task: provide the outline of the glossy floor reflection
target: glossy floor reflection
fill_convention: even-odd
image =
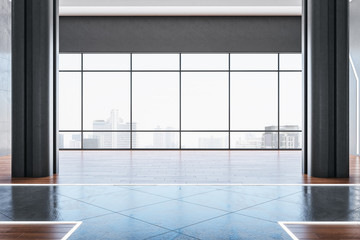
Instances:
[[[0,186],[0,221],[84,221],[79,229],[72,235],[71,239],[291,239],[276,222],[281,221],[360,221],[360,186],[265,186]]]

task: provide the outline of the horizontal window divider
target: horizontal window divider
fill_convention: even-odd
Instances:
[[[130,51],[132,52],[126,51],[95,51],[93,52],[89,51],[85,52],[73,51],[66,51],[59,53],[62,54],[79,54],[81,53],[85,55],[88,54],[132,54],[130,53],[137,54],[159,54],[158,50],[154,52],[150,51],[145,51],[147,52],[141,51]],[[300,52],[291,51],[287,52],[255,52],[251,51],[247,52],[241,51],[231,51],[230,54],[278,54],[282,55],[291,54],[301,54],[301,50]],[[195,51],[175,52],[169,51],[165,51],[167,52],[160,52],[160,54],[181,54],[179,53],[186,54],[229,54],[229,52],[219,51],[203,52],[199,51],[199,52]]]
[[[83,131],[79,130],[59,130],[59,133],[80,133]]]
[[[179,70],[132,70],[133,73],[178,73],[181,71]]]
[[[186,133],[208,133],[212,132],[217,133],[215,132],[222,133],[227,133],[230,131],[226,130],[181,130],[181,132]]]
[[[299,148],[300,149],[296,148],[292,149],[276,148],[271,148],[273,149],[267,148],[231,148],[230,151],[257,151],[255,150],[262,151],[300,151],[303,149]]]
[[[82,70],[84,71],[78,70],[59,70],[59,72],[70,72],[77,73],[75,72],[94,73],[100,73],[102,72],[107,73],[112,72],[116,73],[117,72],[135,72],[144,73],[148,72],[151,73],[172,72],[176,73],[181,72],[188,73],[195,72],[229,72],[229,70],[180,70],[131,70]],[[296,72],[300,73],[303,71],[299,70],[251,70],[230,70],[230,72],[245,72],[253,73],[260,72],[264,73],[269,72],[285,72],[283,73],[290,72]]]
[[[105,132],[105,133],[108,132],[131,132],[130,129],[128,130],[73,130],[69,131],[65,130],[61,130],[58,132],[77,132],[81,133],[81,132],[85,133],[100,132],[100,133]]]
[[[257,151],[255,150],[262,151],[301,151],[301,149],[286,149],[282,148],[280,149],[276,148],[272,149],[264,148],[230,148],[232,149],[224,148],[208,148],[210,149],[204,148],[174,148],[168,148],[170,149],[162,148],[132,148],[134,149],[126,148],[111,148],[107,149],[101,148],[96,149],[92,148],[91,149],[83,148],[85,149],[75,148],[66,148],[62,149],[58,149],[61,151]]]
[[[222,72],[227,73],[230,71],[228,70],[181,70],[181,72],[188,73],[195,72],[193,73],[200,72]]]
[[[164,133],[169,132],[174,132],[176,133],[181,131],[178,130],[133,130],[131,131],[136,133],[137,132],[152,133],[158,132],[162,133],[160,132],[166,132]]]
[[[271,131],[261,130],[229,130],[231,131],[225,130],[174,130],[125,130],[59,130],[60,133],[81,133],[81,132],[85,133],[100,132],[98,133],[115,132],[144,132],[150,132],[148,133],[157,132],[167,132],[188,133],[210,133],[212,132],[217,133],[215,132],[224,133],[235,133],[239,132],[250,133],[278,133],[276,132],[284,133],[288,133],[286,132],[293,133],[300,133],[303,131],[301,130],[275,130]]]
[[[268,133],[266,132],[271,133],[276,133],[279,131],[277,130],[230,130],[230,134],[232,132],[236,133],[238,132],[242,133],[240,132],[249,133]]]
[[[302,130],[279,130],[280,133],[288,133],[286,132],[293,133],[302,133]]]
[[[119,73],[123,72],[125,73],[129,73],[132,71],[130,70],[83,70],[84,73]]]

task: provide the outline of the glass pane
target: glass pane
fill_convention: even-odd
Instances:
[[[302,54],[280,54],[280,70],[302,70]]]
[[[302,129],[302,73],[281,73],[280,76],[280,129],[285,130]]]
[[[84,137],[83,141],[84,149],[98,149],[96,148],[105,149],[119,149],[130,148],[130,133],[128,132],[95,132],[91,133],[84,133]]]
[[[81,130],[81,73],[61,72],[59,75],[59,130]]]
[[[137,130],[174,130],[179,129],[179,73],[133,73],[133,98],[133,123]]]
[[[261,73],[238,72],[240,73],[231,73],[231,130],[263,130],[267,127],[273,127],[277,128],[278,122],[278,74],[270,72]]]
[[[130,73],[108,73],[104,72],[102,73],[84,73],[84,91],[83,95],[84,97],[84,130],[130,130]]]
[[[231,70],[278,70],[278,55],[276,54],[231,54],[231,60],[230,58],[231,66]]]
[[[228,82],[228,73],[182,73],[182,130],[228,130],[228,100],[229,95]]]
[[[277,148],[278,144],[278,133],[268,132],[262,132],[264,133],[258,132],[232,132],[231,135],[231,148],[236,149],[272,149]]]
[[[69,132],[60,132],[59,135],[59,149],[80,149],[81,147],[81,133]]]
[[[81,54],[59,54],[59,70],[76,70],[81,71]]]
[[[175,148],[179,148],[179,133],[177,132],[134,132],[133,135],[133,148],[145,148],[152,149],[150,148],[164,149]]]
[[[84,70],[130,70],[130,54],[84,54],[83,57],[83,64]]]
[[[227,54],[182,54],[181,59],[182,63],[181,68],[183,70],[229,70],[228,59],[229,61],[229,55]]]
[[[182,148],[187,149],[219,149],[228,148],[228,133],[216,132],[183,132],[181,138],[182,136],[182,142],[181,140]]]
[[[133,54],[132,57],[132,69],[135,70],[179,70],[179,54]]]
[[[283,149],[301,149],[302,147],[302,133],[291,132],[288,132],[284,133],[280,133],[280,148]]]

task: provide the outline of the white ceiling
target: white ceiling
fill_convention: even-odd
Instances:
[[[210,16],[286,16],[301,15],[301,0],[60,0],[60,15],[65,16],[187,16],[191,15]]]

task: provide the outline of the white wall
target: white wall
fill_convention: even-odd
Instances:
[[[360,155],[360,138],[359,140],[360,132],[360,104],[359,100],[360,88],[359,79],[358,79],[360,72],[360,0],[353,0],[350,4],[350,55],[351,59],[350,64],[350,154],[356,155]]]

